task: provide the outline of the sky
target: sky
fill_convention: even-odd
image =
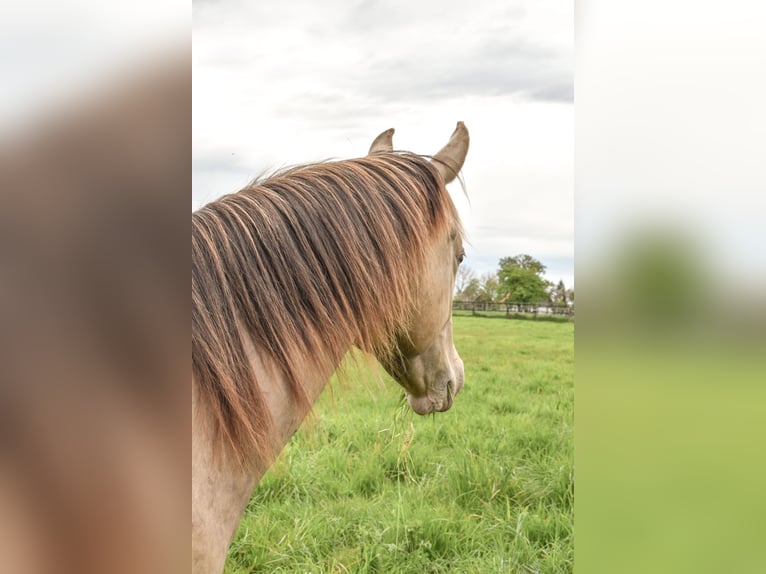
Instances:
[[[432,155],[446,143],[458,120],[466,122],[472,142],[463,171],[466,195],[458,182],[449,187],[468,234],[466,264],[479,274],[496,270],[499,258],[527,252],[547,265],[547,278],[574,286],[574,198],[573,3],[544,0],[524,2],[490,1],[471,3],[449,1],[379,2],[347,0],[307,1],[193,0],[193,180],[192,209],[241,188],[256,176],[287,165],[364,156],[373,138],[385,129],[395,127],[394,148]]]

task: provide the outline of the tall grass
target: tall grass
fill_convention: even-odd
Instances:
[[[450,411],[427,417],[415,416],[403,400],[401,389],[385,376],[382,381],[352,365],[343,384],[334,381],[318,402],[313,419],[296,434],[254,493],[229,554],[227,573],[272,572],[312,573],[571,572],[573,559],[573,323],[495,321],[474,317],[454,317],[455,341],[466,367],[466,385]]]

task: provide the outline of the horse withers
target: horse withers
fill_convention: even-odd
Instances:
[[[459,217],[445,187],[461,171],[469,146],[468,130],[460,121],[446,146],[431,158],[393,150],[393,128],[377,136],[365,158],[305,165],[280,172],[210,204],[192,214],[192,568],[195,573],[220,572],[241,515],[257,482],[301,423],[347,351],[354,345],[374,355],[404,390],[412,409],[420,415],[449,409],[464,380],[463,364],[452,341],[451,305],[456,271],[464,255]]]

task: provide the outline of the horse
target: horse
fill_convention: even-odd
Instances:
[[[464,383],[464,365],[453,343],[451,309],[456,271],[464,255],[460,218],[444,186],[458,176],[468,151],[470,134],[460,121],[446,145],[432,157],[393,150],[393,127],[374,139],[365,158],[308,164],[283,170],[205,206],[192,213],[192,571],[199,574],[222,572],[229,546],[253,489],[308,413],[345,354],[354,346],[374,356],[403,389],[412,410],[421,415],[449,409]]]

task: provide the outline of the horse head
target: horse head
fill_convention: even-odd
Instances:
[[[446,233],[433,237],[432,242],[426,249],[427,257],[424,271],[419,277],[411,312],[396,338],[396,350],[377,356],[385,369],[404,389],[410,405],[415,412],[422,415],[449,409],[464,383],[464,365],[453,343],[451,312],[456,272],[464,256],[460,222],[455,220]],[[444,185],[454,180],[462,168],[469,146],[468,129],[459,121],[449,141],[432,159],[432,163]],[[393,128],[379,134],[370,147],[370,154],[393,152]]]

